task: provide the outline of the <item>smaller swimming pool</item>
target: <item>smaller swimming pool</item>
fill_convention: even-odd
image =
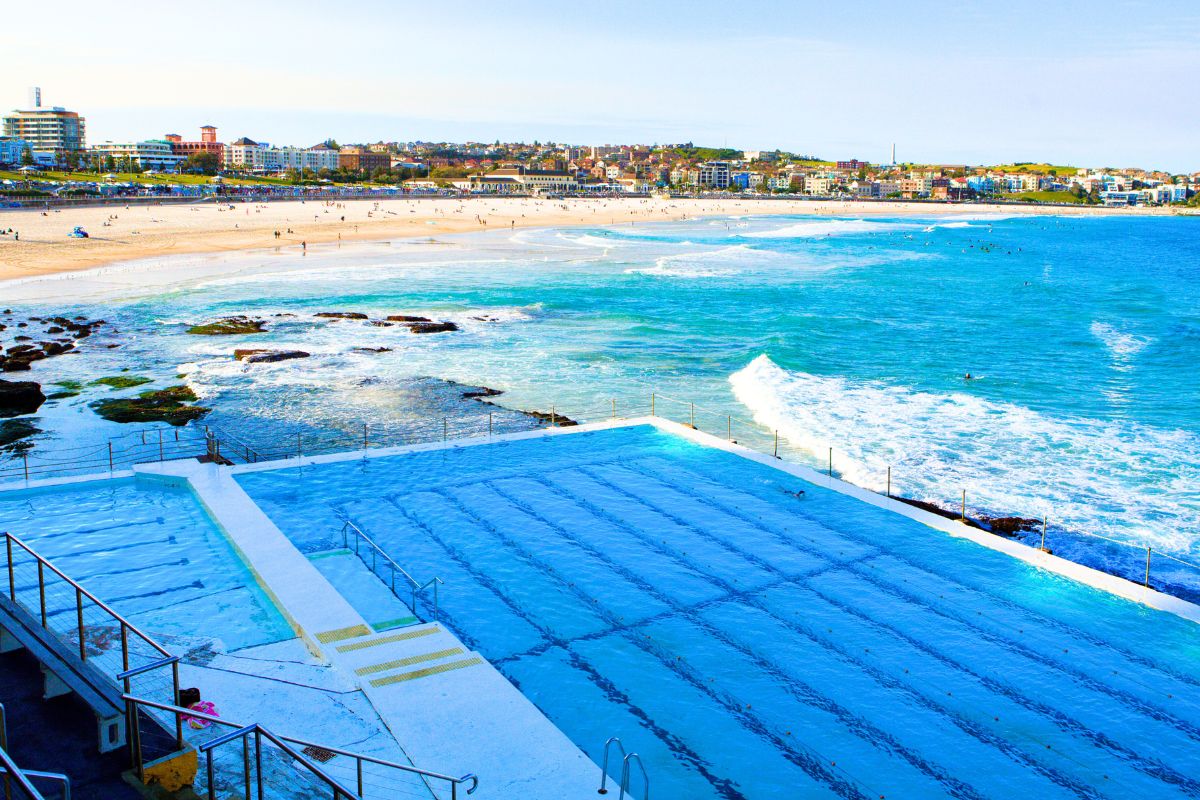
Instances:
[[[125,478],[91,481],[26,490],[0,490],[0,531],[10,531],[165,647],[180,654],[191,647],[205,645],[228,651],[294,638],[294,634],[190,490]]]
[[[443,621],[468,644],[483,653],[597,762],[606,737],[616,735],[645,759],[658,797],[699,799],[809,797],[876,798],[1179,798],[1200,796],[1200,633],[1193,623],[1128,602],[751,460],[642,425],[237,475],[238,482],[302,550],[315,553],[339,546],[342,522],[352,520],[419,579],[441,576]]]

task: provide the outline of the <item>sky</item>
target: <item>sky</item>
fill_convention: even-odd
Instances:
[[[889,161],[893,141],[900,161],[981,164],[1033,161],[1080,166],[1142,167],[1189,173],[1200,169],[1200,2],[1196,0],[963,0],[682,2],[614,0],[598,3],[464,0],[443,4],[403,0],[143,2],[59,0],[49,31],[45,9],[34,3],[11,3],[0,22],[0,108],[25,107],[28,86],[41,86],[44,105],[61,105],[86,116],[89,142],[157,138],[172,131],[196,139],[200,124],[215,124],[223,141],[243,136],[276,144],[310,145],[320,141],[551,141],[583,144],[687,142],[744,149],[780,149],[827,158]]]

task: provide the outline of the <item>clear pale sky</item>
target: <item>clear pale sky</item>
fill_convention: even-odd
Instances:
[[[895,140],[900,160],[981,164],[1033,159],[1079,165],[1200,170],[1200,0],[1115,0],[820,2],[663,2],[627,0],[587,3],[517,0],[416,3],[405,0],[142,2],[9,3],[0,20],[0,108],[25,107],[27,86],[41,85],[44,105],[63,105],[87,116],[89,141],[160,137],[170,131],[194,137],[200,124],[216,124],[226,142],[242,135],[277,144],[309,145],[331,136],[343,142],[389,140],[548,140],[580,143],[692,141],[706,145],[789,150],[832,158],[886,159]]]

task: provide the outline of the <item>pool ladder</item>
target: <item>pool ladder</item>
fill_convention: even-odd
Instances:
[[[630,789],[631,771],[631,765],[636,764],[641,774],[643,785],[643,791],[642,800],[649,800],[649,779],[643,763],[638,753],[627,753],[619,737],[611,737],[605,742],[603,755],[600,786],[598,790],[598,794],[607,794],[608,767],[611,747],[615,744],[622,757],[621,777],[619,783],[619,800],[623,800],[627,794],[632,797]]]

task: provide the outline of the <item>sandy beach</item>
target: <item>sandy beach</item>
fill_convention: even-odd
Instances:
[[[0,229],[19,233],[0,236],[0,281],[88,269],[118,262],[166,256],[349,241],[367,241],[549,226],[632,224],[716,215],[809,214],[844,216],[888,215],[1037,214],[1073,215],[1171,213],[1165,209],[1118,209],[1001,205],[808,200],[639,198],[551,199],[482,197],[342,201],[290,201],[262,203],[103,206],[41,210],[0,210]],[[68,237],[74,226],[82,226],[91,236],[85,240]]]

